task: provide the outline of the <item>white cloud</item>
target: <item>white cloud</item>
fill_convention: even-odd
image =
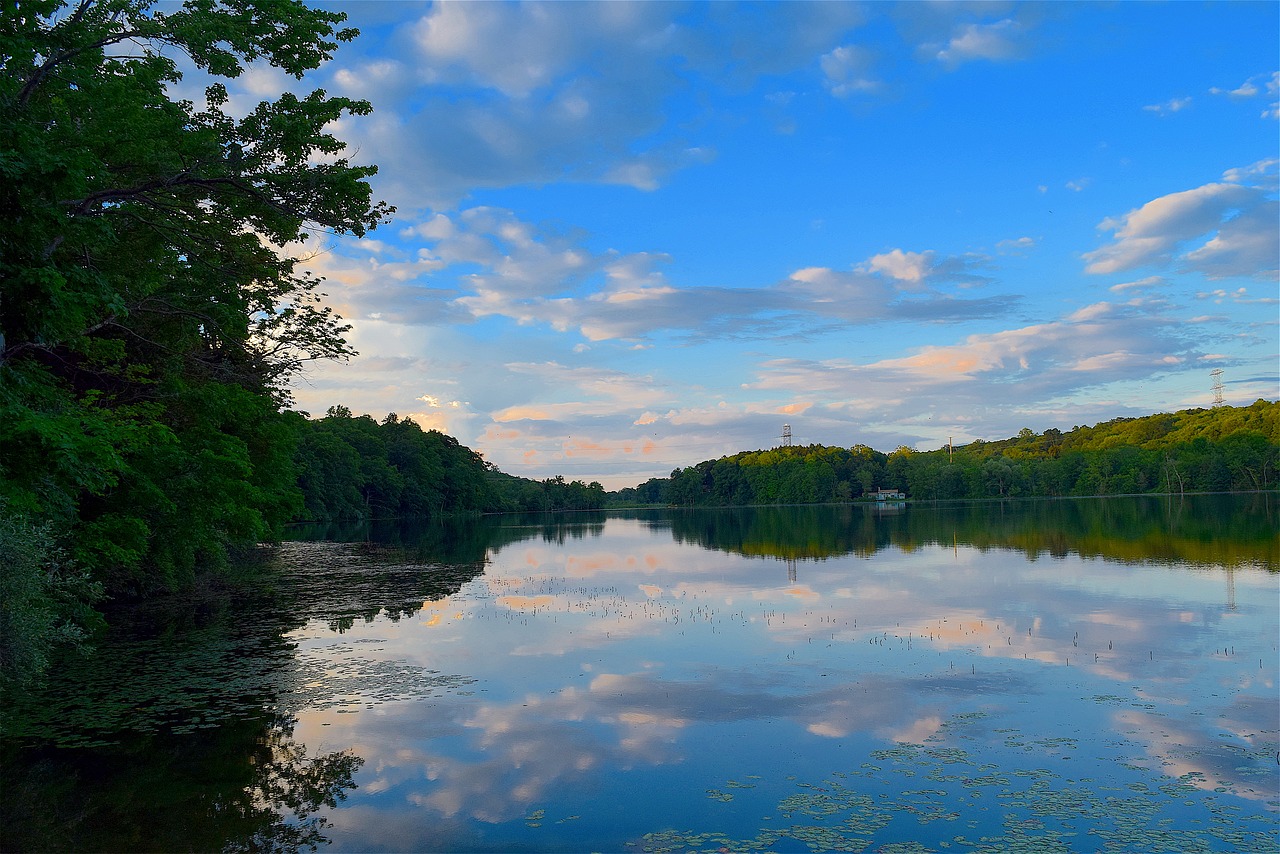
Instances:
[[[996,249],[1002,254],[1021,254],[1035,247],[1037,243],[1037,239],[1029,236],[1025,236],[1018,238],[999,241],[996,245]]]
[[[1150,276],[1142,279],[1118,284],[1112,286],[1108,289],[1118,293],[1128,290],[1145,290],[1165,285],[1167,282],[1161,276]]]
[[[1233,168],[1226,171],[1223,176],[1224,180],[1233,183],[1250,184],[1273,192],[1280,188],[1280,182],[1278,178],[1277,168],[1280,164],[1280,159],[1274,158],[1269,158],[1257,162],[1247,167]]]
[[[1143,110],[1153,112],[1161,115],[1165,115],[1178,112],[1188,107],[1192,102],[1192,98],[1190,96],[1181,98],[1174,98],[1161,104],[1143,106]]]
[[[373,101],[375,113],[343,134],[367,161],[380,164],[376,192],[402,211],[451,208],[477,189],[568,181],[613,183],[653,191],[673,172],[707,162],[715,152],[671,127],[667,104],[672,94],[696,87],[708,92],[751,84],[761,76],[803,70],[834,49],[863,16],[855,5],[843,3],[787,4],[728,9],[655,3],[445,3],[432,4],[421,17],[403,23],[383,41],[385,55],[349,61],[332,74],[332,87]],[[358,5],[351,10],[354,24],[365,15]]]
[[[828,89],[834,96],[842,98],[860,94],[874,94],[882,88],[882,84],[869,74],[873,61],[870,52],[855,45],[846,45],[837,48],[821,57],[820,63]]]
[[[1216,87],[1210,89],[1211,93],[1217,95],[1225,95],[1237,98],[1248,98],[1257,95],[1260,91],[1252,81],[1246,81],[1245,83],[1233,90],[1227,90]]]
[[[380,58],[338,68],[333,75],[334,88],[346,96],[368,99],[372,97],[376,103],[385,103],[395,98],[402,97],[414,85],[409,69],[403,62],[393,58]]]
[[[690,286],[669,280],[664,269],[673,259],[658,253],[622,253],[586,249],[581,233],[539,227],[518,219],[511,211],[479,206],[449,216],[438,214],[418,226],[400,230],[403,239],[422,241],[415,259],[395,262],[343,261],[318,270],[326,276],[338,271],[347,287],[335,297],[348,317],[380,316],[412,323],[465,318],[507,317],[522,324],[543,324],[560,332],[576,331],[591,342],[624,339],[642,342],[665,331],[679,331],[694,338],[767,337],[839,321],[931,320],[996,315],[1008,309],[1011,298],[960,299],[949,290],[985,284],[988,259],[982,255],[945,256],[933,251],[914,252],[894,248],[844,272],[819,267],[800,269],[783,281],[747,287]]]
[[[1254,298],[1250,296],[1247,288],[1240,287],[1230,291],[1221,288],[1206,292],[1197,292],[1194,297],[1199,300],[1211,299],[1217,304],[1222,304],[1229,301],[1238,304],[1254,304],[1273,305],[1280,304],[1280,298],[1274,297],[1266,297]]]
[[[993,23],[970,23],[959,26],[946,46],[936,52],[936,60],[953,67],[965,62],[980,59],[991,60],[1005,60],[1017,58],[1020,54],[1019,40],[1021,33],[1020,24],[1007,18]]]
[[[1123,381],[1149,380],[1189,362],[1199,355],[1177,334],[1177,325],[1136,307],[1100,302],[1061,320],[970,336],[955,344],[920,347],[909,355],[868,363],[845,359],[775,359],[762,362],[752,389],[800,394],[846,408],[850,414],[874,411],[874,416],[857,416],[873,425],[908,424],[920,417],[922,401],[929,401],[937,420],[965,421],[965,408],[982,409],[987,420],[999,417],[994,410],[1048,406],[1085,390]]]
[[[1280,118],[1280,103],[1275,100],[1280,91],[1280,70],[1269,75],[1263,74],[1252,77],[1233,89],[1214,87],[1209,90],[1211,94],[1229,97],[1235,100],[1247,100],[1264,94],[1273,101],[1262,111],[1261,117],[1265,119],[1273,119]]]
[[[466,83],[496,89],[511,97],[526,97],[534,90],[547,86],[573,65],[585,41],[575,37],[569,10],[555,5],[517,5],[457,3],[437,3],[412,29],[421,62],[420,71],[429,82],[436,84]],[[591,31],[602,22],[597,15],[598,5],[591,4],[575,8],[573,14],[582,30]]]
[[[584,396],[635,410],[650,408],[668,395],[651,375],[632,375],[617,371],[588,366],[569,366],[556,362],[528,363],[523,363],[508,363],[505,367],[515,374],[534,378],[539,382],[555,387],[574,389],[577,396]]]
[[[651,179],[683,165],[665,163],[668,152],[643,142],[664,125],[663,97],[680,83],[669,61],[680,46],[674,43],[673,9],[657,4],[590,3],[573,4],[438,3],[383,41],[388,56],[348,63],[333,75],[335,89],[372,99],[376,112],[347,135],[363,156],[383,167],[375,183],[378,193],[403,210],[451,207],[476,189],[565,179],[618,181],[627,164],[641,158]]]
[[[1279,274],[1276,263],[1280,255],[1280,205],[1274,200],[1261,202],[1222,224],[1216,235],[1200,247],[1186,254],[1184,260],[1188,266],[1201,272],[1211,279],[1238,277],[1263,278],[1274,281]]]
[[[866,269],[872,272],[883,272],[895,279],[912,283],[919,283],[926,277],[933,266],[934,252],[904,252],[900,249],[895,249],[890,252],[873,256],[866,265]]]
[[[673,172],[714,161],[717,152],[710,148],[673,144],[654,148],[625,160],[621,160],[600,174],[601,182],[626,186],[645,191],[653,191],[659,188],[664,180]]]
[[[1113,273],[1145,266],[1170,264],[1180,244],[1197,239],[1222,226],[1225,221],[1246,209],[1254,208],[1265,201],[1258,190],[1231,183],[1212,183],[1193,189],[1163,196],[1121,216],[1106,219],[1098,226],[1102,230],[1115,232],[1115,239],[1111,244],[1083,255],[1088,273]]]
[[[881,276],[872,275],[870,271],[861,270],[846,272],[814,267],[801,269],[793,272],[784,286],[812,304],[814,310],[826,313],[839,313],[847,319],[859,318],[869,320],[884,317],[898,292],[891,281]]]
[[[1269,78],[1265,75],[1257,75],[1248,79],[1233,89],[1227,89],[1219,87],[1213,87],[1209,90],[1211,94],[1227,96],[1238,99],[1245,99],[1254,97],[1261,94],[1264,90],[1274,92],[1277,87],[1277,81],[1280,77],[1280,72],[1273,72]]]

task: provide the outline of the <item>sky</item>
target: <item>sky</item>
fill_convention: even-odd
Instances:
[[[355,359],[311,366],[293,387],[297,407],[319,417],[336,404],[381,420],[389,411],[450,434],[505,472],[539,480],[557,475],[618,489],[710,458],[779,445],[786,424],[796,444],[931,448],[1213,404],[1215,368],[1228,405],[1280,397],[1280,217],[1277,194],[1280,4],[1260,3],[506,3],[331,2],[362,34],[303,82],[257,66],[230,84],[241,104],[314,88],[371,101],[373,114],[336,123],[353,162],[377,164],[374,194],[397,208],[392,220],[363,239],[325,234],[298,248],[351,329]]]

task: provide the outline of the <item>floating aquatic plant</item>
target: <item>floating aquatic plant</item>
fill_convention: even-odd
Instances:
[[[1222,796],[1232,794],[1223,786],[1205,792],[1202,772],[1189,772],[1169,781],[1138,765],[1122,766],[1149,776],[1117,786],[1096,785],[1092,778],[1074,779],[1050,768],[1015,768],[991,774],[995,766],[960,748],[905,743],[870,752],[870,760],[854,770],[834,772],[829,779],[811,783],[788,775],[785,781],[798,790],[779,799],[775,809],[786,821],[763,829],[754,837],[730,838],[725,835],[668,830],[645,836],[634,845],[642,852],[699,852],[750,851],[802,845],[814,851],[924,852],[958,848],[974,854],[1064,854],[1079,849],[1078,837],[1095,839],[1085,847],[1121,851],[1219,852],[1260,851],[1273,847],[1278,828],[1274,815],[1246,814]],[[1013,739],[1020,752],[1050,749],[1050,755],[1076,747],[1076,739],[1062,738]],[[986,790],[1001,804],[998,819],[974,819],[973,806],[962,810],[959,805],[980,800]],[[885,787],[886,778],[909,776],[917,772],[942,784],[936,788]],[[966,833],[947,833],[940,829],[961,824],[968,828],[991,827],[975,838]]]

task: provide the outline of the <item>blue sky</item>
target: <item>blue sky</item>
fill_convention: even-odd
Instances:
[[[709,458],[778,444],[785,423],[799,443],[931,449],[946,444],[1212,404],[1210,370],[1222,368],[1226,403],[1278,397],[1277,50],[1280,8],[1276,3],[780,3],[335,3],[363,35],[300,85],[269,68],[253,68],[234,83],[239,103],[312,87],[371,100],[374,114],[339,123],[353,159],[379,165],[374,192],[399,208],[394,220],[362,241],[328,236],[303,248],[335,307],[353,324],[354,361],[313,367],[296,385],[297,406],[318,416],[335,403],[381,419],[390,410],[449,433],[513,475],[595,480],[615,489]]]

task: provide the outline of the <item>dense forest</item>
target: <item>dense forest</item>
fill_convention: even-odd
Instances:
[[[452,437],[433,430],[423,431],[414,421],[390,414],[379,423],[369,416],[353,416],[346,407],[337,406],[319,420],[298,419],[299,437],[295,460],[303,507],[294,520],[317,521],[354,521],[435,516],[462,513],[599,509],[605,505],[606,494],[600,483],[566,482],[561,476],[539,482],[502,473]]]
[[[1122,418],[1065,432],[1053,428],[1039,435],[1025,428],[1015,437],[997,441],[981,441],[924,452],[901,447],[887,454],[866,447],[789,446],[740,453],[678,469],[667,478],[656,478],[610,495],[614,504],[658,504],[684,506],[733,506],[847,501],[863,498],[878,489],[897,489],[916,500],[1164,493],[1274,489],[1280,477],[1280,403],[1259,400],[1250,406],[1195,409],[1138,418]]]

